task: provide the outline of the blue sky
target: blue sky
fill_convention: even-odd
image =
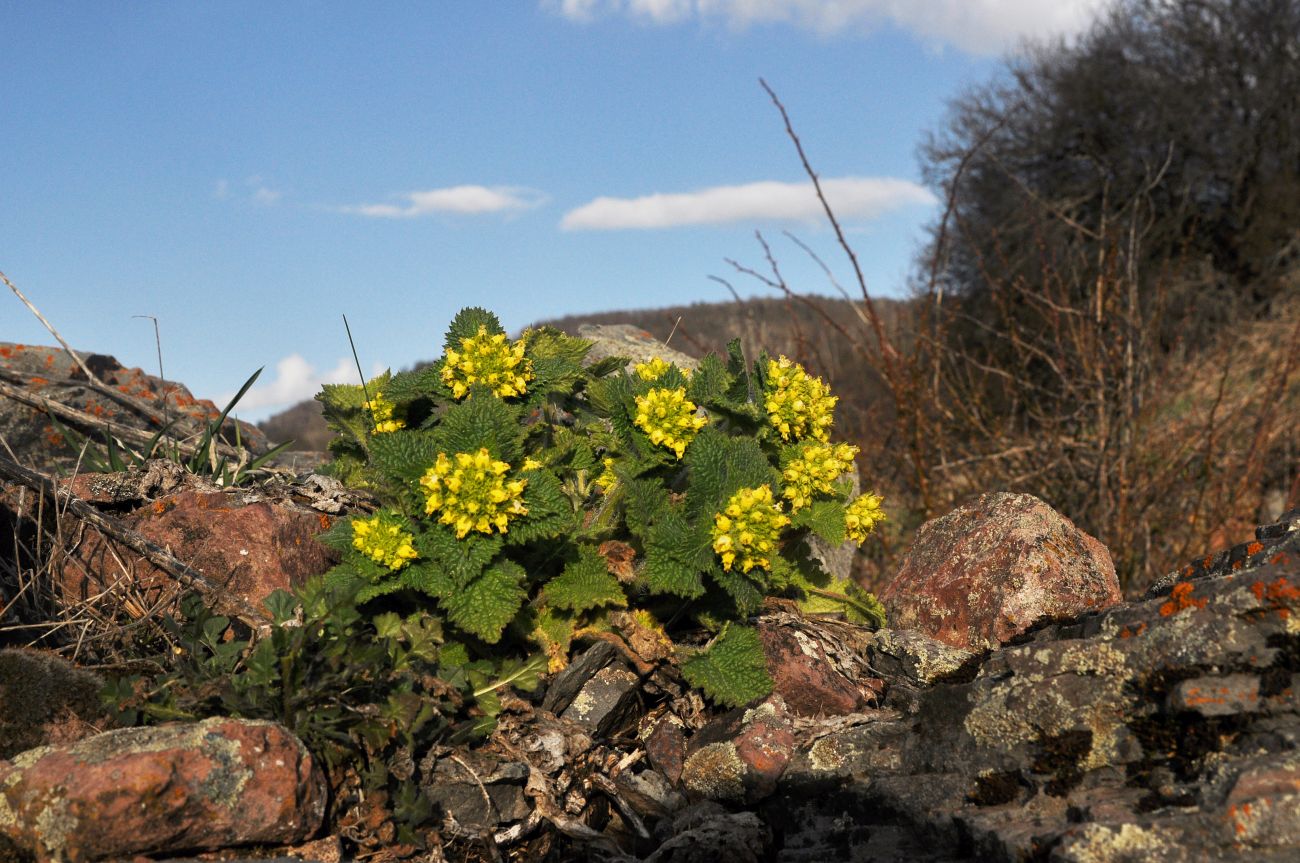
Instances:
[[[1094,0],[444,0],[430,3],[234,2],[188,3],[0,0],[5,66],[0,95],[0,266],[77,349],[113,354],[124,364],[157,371],[151,315],[160,321],[166,376],[220,401],[259,366],[267,367],[240,415],[257,420],[312,395],[322,380],[342,379],[351,360],[340,316],[347,313],[366,371],[436,357],[447,320],[464,304],[488,306],[513,332],[538,319],[572,313],[730,299],[710,275],[723,276],[745,294],[771,293],[732,271],[725,258],[761,265],[756,229],[771,240],[791,285],[803,292],[830,293],[825,277],[781,232],[789,229],[822,255],[846,285],[852,277],[819,214],[779,116],[757,82],[763,76],[780,95],[857,249],[873,294],[898,296],[937,202],[920,184],[915,147],[942,119],[946,100],[998,73],[1001,58],[1023,39],[1073,35],[1088,24]],[[0,297],[0,341],[50,344],[54,340],[7,290]]]

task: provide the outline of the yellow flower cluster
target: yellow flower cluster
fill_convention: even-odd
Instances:
[[[607,492],[614,487],[617,482],[617,477],[613,469],[615,462],[614,457],[605,457],[603,460],[603,471],[593,482]]]
[[[658,356],[646,362],[634,364],[633,371],[644,381],[652,381],[662,377],[673,365]],[[683,375],[688,378],[690,377],[690,369],[682,369]]]
[[[494,527],[501,533],[507,533],[509,517],[528,514],[521,497],[528,480],[505,480],[510,468],[508,463],[493,459],[485,447],[474,453],[456,453],[450,459],[446,453],[439,453],[435,465],[427,470],[419,483],[427,490],[426,515],[441,511],[439,522],[453,527],[458,538],[462,538],[472,529],[489,535]]]
[[[769,360],[765,397],[765,405],[771,424],[785,440],[808,438],[824,441],[828,440],[837,398],[830,394],[829,388],[820,378],[809,376],[802,366],[782,355],[777,362]]]
[[[394,572],[401,569],[418,556],[412,544],[412,536],[391,516],[381,514],[368,519],[352,521],[353,539],[353,547],[376,562]]]
[[[685,397],[685,389],[680,387],[675,389],[657,388],[651,389],[648,393],[635,399],[637,409],[635,424],[645,431],[655,445],[662,445],[673,450],[679,460],[690,442],[699,430],[707,424],[707,418],[696,415],[696,405]]]
[[[480,325],[475,336],[461,339],[461,350],[447,349],[441,375],[443,381],[452,388],[454,396],[458,399],[463,398],[472,384],[481,383],[490,387],[495,395],[506,398],[523,394],[532,375],[531,361],[524,357],[524,345],[522,340],[510,344],[503,333],[489,334],[486,325]]]
[[[845,519],[847,536],[851,539],[859,543],[863,542],[874,527],[877,522],[885,520],[886,516],[881,507],[882,497],[869,493],[864,493],[849,503],[846,509]]]
[[[382,392],[376,392],[374,397],[365,404],[370,411],[374,421],[374,433],[388,433],[405,428],[405,421],[393,418],[395,406],[383,397]]]
[[[783,497],[790,501],[792,513],[811,505],[813,495],[820,493],[830,493],[835,480],[853,467],[853,460],[859,451],[857,447],[846,443],[834,444],[813,443],[804,447],[800,455],[790,461],[783,471]]]
[[[770,565],[769,554],[775,546],[782,528],[789,524],[790,520],[781,510],[779,502],[774,502],[771,487],[765,484],[756,488],[744,488],[733,495],[724,511],[714,515],[713,549],[721,558],[724,569],[730,571],[738,556],[742,571],[748,572],[755,567],[766,568]]]

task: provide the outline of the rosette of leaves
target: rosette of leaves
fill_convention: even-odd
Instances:
[[[383,375],[361,386],[328,385],[318,397],[336,438],[330,470],[346,482],[370,489],[383,505],[380,513],[339,521],[322,539],[343,554],[325,581],[370,613],[416,607],[440,621],[449,641],[485,674],[506,662],[544,662],[552,671],[564,666],[573,640],[610,627],[610,611],[630,608],[641,622],[678,641],[685,677],[719,703],[740,704],[767,693],[771,685],[756,632],[745,623],[768,595],[799,599],[810,612],[839,614],[877,626],[884,621],[879,603],[848,580],[834,581],[812,561],[805,539],[814,534],[831,543],[844,542],[852,481],[822,477],[801,487],[797,512],[782,501],[783,470],[808,453],[808,443],[772,424],[766,376],[775,365],[762,355],[750,368],[733,342],[726,360],[709,355],[690,376],[668,363],[629,373],[619,357],[585,367],[589,343],[550,329],[529,330],[512,343],[493,314],[473,307],[458,313],[445,336],[443,357],[425,369]],[[716,548],[718,517],[733,500],[763,500],[781,514],[769,517],[762,550],[725,565]],[[369,403],[379,391],[402,427],[379,429]],[[632,566],[606,558],[610,543],[633,552]],[[830,417],[807,423],[825,441]]]

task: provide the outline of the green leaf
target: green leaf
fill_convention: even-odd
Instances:
[[[395,404],[406,404],[421,398],[428,398],[442,393],[443,387],[440,376],[440,367],[436,365],[429,365],[422,368],[400,372],[394,375],[383,390],[384,398]]]
[[[402,584],[427,595],[441,600],[451,596],[458,588],[458,580],[444,567],[433,561],[416,561],[402,569],[399,575]],[[467,581],[474,576],[469,576],[462,580]]]
[[[845,513],[845,505],[838,501],[830,500],[828,501],[817,501],[795,513],[792,519],[792,526],[810,529],[816,535],[832,546],[838,546],[846,540]]]
[[[693,599],[703,595],[705,591],[703,580],[698,571],[667,556],[648,554],[642,570],[642,577],[648,590],[653,594],[670,594],[689,599]]]
[[[693,656],[682,665],[682,673],[687,682],[703,691],[706,696],[717,703],[731,707],[738,707],[770,693],[774,684],[767,671],[765,654],[757,630],[751,627],[729,624],[707,649]]]
[[[437,566],[453,584],[453,590],[459,589],[478,577],[500,551],[503,545],[502,536],[471,533],[459,540],[447,525],[432,525],[414,535],[413,545],[420,557]],[[422,571],[425,565],[424,561],[418,560],[409,566],[421,571],[412,575],[412,586],[436,596],[441,596],[441,576],[424,576]],[[431,585],[427,589],[422,584]]]
[[[646,539],[652,526],[671,512],[670,494],[659,481],[647,479],[632,479],[624,482],[625,494],[626,522],[630,531],[639,538]],[[618,467],[617,462],[615,468],[616,474]]]
[[[314,397],[322,404],[322,413],[329,429],[349,439],[364,451],[367,439],[373,427],[373,420],[365,408],[366,397],[363,388],[359,385],[337,384],[323,384],[322,391]]]
[[[400,430],[402,431],[374,435],[370,442],[370,463],[372,468],[395,480],[415,483],[435,462],[438,454],[437,441],[433,433],[419,430]]]
[[[453,319],[446,334],[444,342],[444,349],[449,348],[460,351],[462,339],[472,338],[476,335],[480,326],[485,326],[489,335],[504,333],[504,329],[496,315],[489,311],[478,307],[468,307],[462,309]]]
[[[544,589],[545,600],[551,606],[579,613],[588,609],[606,605],[627,606],[627,599],[619,582],[608,570],[604,557],[588,546],[584,546],[577,560],[568,564],[560,574],[547,583]]]
[[[526,597],[526,592],[521,585],[526,576],[525,570],[513,561],[503,560],[490,568],[466,587],[443,601],[450,621],[464,631],[477,636],[490,645],[499,640],[505,628],[515,616]]]
[[[629,357],[610,356],[597,361],[588,366],[587,371],[588,375],[593,378],[603,378],[626,367],[630,359]]]
[[[527,481],[522,497],[528,515],[511,520],[505,538],[507,544],[514,545],[556,537],[577,527],[577,518],[573,508],[560,483],[550,471],[540,469],[520,473]]]
[[[376,598],[403,590],[405,586],[399,578],[390,578],[382,581],[368,584],[360,588],[356,594],[356,603],[360,605]]]
[[[263,604],[271,614],[273,623],[277,625],[294,618],[299,604],[297,598],[292,594],[282,589],[277,589],[263,600]]]
[[[733,379],[720,359],[714,354],[708,354],[702,359],[691,377],[687,387],[687,397],[698,405],[706,405],[724,399]]]
[[[524,333],[526,356],[536,361],[545,360],[563,360],[574,365],[580,366],[594,343],[589,340],[572,337],[553,327],[541,327]]]
[[[719,584],[735,604],[737,613],[741,616],[747,616],[758,610],[762,605],[764,593],[754,579],[736,570],[726,571],[719,565],[711,568],[710,572],[715,582]],[[762,573],[757,569],[752,569],[751,574]]]
[[[483,387],[475,386],[467,398],[449,408],[433,434],[433,440],[438,450],[451,454],[461,452],[474,453],[485,447],[493,457],[517,467],[522,460],[522,446],[524,434],[520,424],[519,411]]]
[[[886,620],[885,608],[875,595],[867,591],[849,578],[839,580],[831,580],[824,586],[805,584],[800,586],[804,594],[799,607],[807,614],[842,614],[848,622],[866,625],[876,629],[884,627]]]
[[[742,488],[770,484],[774,490],[779,486],[779,475],[772,466],[756,440],[750,437],[729,437],[716,429],[707,427],[699,433],[686,452],[685,461],[690,473],[690,485],[687,492],[687,511],[694,517],[710,517],[724,508],[728,498]]]

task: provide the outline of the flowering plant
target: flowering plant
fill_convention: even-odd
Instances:
[[[771,688],[760,643],[746,622],[768,596],[785,596],[813,610],[876,626],[884,623],[881,605],[849,579],[824,573],[814,559],[813,543],[861,542],[883,515],[876,495],[853,496],[856,447],[830,441],[836,399],[825,384],[785,357],[747,363],[734,341],[726,358],[707,356],[691,371],[657,358],[629,369],[622,357],[584,365],[590,343],[550,329],[529,330],[512,342],[490,312],[466,308],[451,322],[441,359],[427,368],[378,377],[362,386],[329,385],[318,397],[337,436],[329,470],[346,482],[372,490],[384,507],[373,516],[342,519],[323,538],[343,554],[325,581],[360,606],[422,608],[441,623],[440,665],[512,662],[517,684],[542,670],[563,668],[573,640],[632,625],[680,652],[684,676],[718,702],[740,705]],[[716,634],[704,648],[690,645],[700,631]]]

